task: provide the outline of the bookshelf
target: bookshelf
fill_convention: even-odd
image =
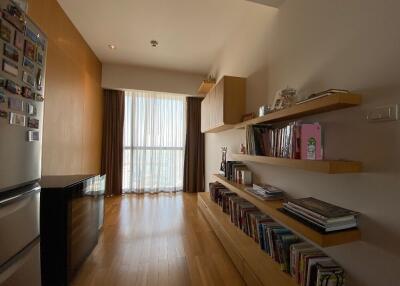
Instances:
[[[232,154],[233,161],[234,160],[252,162],[271,165],[276,166],[281,166],[300,169],[310,171],[330,174],[347,173],[356,173],[362,171],[362,163],[360,162],[339,160],[307,160],[293,159],[274,157],[265,156],[261,156],[242,154]]]
[[[209,193],[198,193],[198,206],[228,254],[245,281],[247,285],[258,286],[268,285],[281,286],[297,286],[298,284],[286,273],[281,271],[279,266],[276,262],[260,249],[258,244],[230,222],[229,216],[223,213],[221,209],[210,198]]]
[[[356,94],[348,93],[338,93],[331,95],[327,96],[300,104],[278,111],[267,114],[267,115],[248,120],[235,125],[235,129],[242,129],[246,127],[244,126],[264,123],[271,123],[288,120],[294,119],[315,114],[321,113],[357,106],[361,104],[361,96]]]
[[[220,175],[213,175],[214,179],[222,184],[227,188],[252,203],[275,220],[295,233],[309,241],[321,247],[329,247],[357,241],[361,239],[361,232],[357,229],[348,230],[326,234],[321,234],[308,226],[277,210],[282,207],[282,201],[264,201],[258,198],[251,193],[246,191],[244,186],[229,181],[224,177]]]

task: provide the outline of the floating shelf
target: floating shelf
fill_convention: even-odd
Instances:
[[[294,168],[301,169],[309,171],[325,173],[329,174],[348,173],[357,173],[362,171],[362,163],[360,162],[339,160],[306,160],[292,159],[273,157],[265,156],[261,156],[242,154],[232,154],[232,158],[235,160],[253,162],[277,166],[281,166]]]
[[[348,93],[338,93],[336,94],[327,96],[300,104],[292,106],[282,110],[270,113],[266,115],[242,122],[234,126],[239,129],[245,128],[245,126],[250,125],[264,123],[270,123],[298,118],[310,115],[336,110],[352,107],[356,106],[361,104],[361,96],[359,95]]]
[[[198,206],[213,230],[221,242],[232,261],[244,279],[247,285],[258,286],[266,286],[270,285],[279,286],[299,286],[287,273],[281,271],[279,266],[272,258],[262,251],[257,243],[232,224],[228,216],[222,212],[218,205],[213,202],[210,198],[209,193],[198,193]]]
[[[214,81],[207,80],[203,80],[203,81],[200,86],[198,90],[198,94],[201,95],[205,95],[215,86],[216,82]]]
[[[234,127],[234,125],[224,124],[211,128],[208,129],[203,131],[203,133],[216,133],[227,130],[235,128]]]
[[[224,186],[252,203],[275,220],[295,233],[313,243],[322,247],[326,247],[344,244],[360,240],[362,235],[358,229],[345,230],[327,234],[322,234],[279,211],[278,208],[283,208],[282,201],[264,201],[258,198],[251,193],[245,190],[245,186],[228,181],[225,177],[219,175],[213,175],[214,179],[224,185]]]

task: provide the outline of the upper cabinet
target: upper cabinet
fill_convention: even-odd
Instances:
[[[244,78],[228,76],[224,76],[207,94],[205,98],[203,99],[201,107],[201,131],[204,133],[214,133],[232,128],[232,126],[240,122],[242,117],[245,112],[246,98],[246,79]]]

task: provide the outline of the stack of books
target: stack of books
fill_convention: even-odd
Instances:
[[[300,104],[314,100],[320,98],[331,95],[335,94],[344,93],[349,93],[349,91],[348,90],[338,89],[329,89],[327,90],[312,94],[305,99],[296,102],[296,104]]]
[[[253,186],[251,187],[246,188],[246,191],[250,192],[259,198],[263,200],[279,200],[284,198],[284,192],[281,190],[277,188],[267,184],[253,184]]]
[[[227,161],[226,164],[226,168],[224,176],[229,180],[231,181],[239,184],[250,185],[252,184],[252,173],[248,168],[246,165],[239,161]]]
[[[290,200],[282,205],[285,206],[280,210],[285,213],[298,220],[323,233],[349,229],[357,227],[357,217],[359,213],[330,204],[311,197],[294,200]]]
[[[248,155],[266,156],[283,158],[309,160],[323,160],[322,126],[318,123],[307,124],[297,121],[290,123],[286,126],[279,128],[275,128],[270,125],[250,125],[246,127],[246,151]]]

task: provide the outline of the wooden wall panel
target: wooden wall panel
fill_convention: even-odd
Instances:
[[[49,42],[47,57],[44,124],[43,145],[43,175],[74,174],[96,173],[100,171],[101,142],[102,128],[102,102],[101,77],[101,64],[95,55],[59,5],[56,0],[29,0],[29,15],[48,36]]]

